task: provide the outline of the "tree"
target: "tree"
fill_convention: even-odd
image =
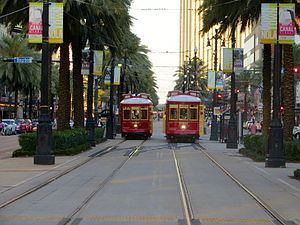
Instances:
[[[39,75],[40,70],[39,65],[35,62],[29,64],[25,64],[9,62],[4,62],[0,61],[0,82],[8,86],[10,92],[15,91],[15,112],[17,112],[19,91],[23,90],[29,86],[33,87],[38,85]],[[30,57],[35,55],[34,50],[30,49],[26,41],[22,37],[17,35],[18,36],[3,36],[0,41],[0,55],[7,58],[22,57]]]
[[[212,27],[216,25],[220,25],[219,31],[223,33],[229,29],[237,27],[240,23],[242,32],[248,25],[255,25],[257,22],[261,12],[261,6],[260,1],[252,0],[243,1],[219,0],[209,0],[204,2],[200,10],[204,11],[204,22],[205,20],[203,31],[208,32]],[[263,125],[263,133],[268,134],[269,130],[271,107],[271,46],[266,44],[265,43],[263,57],[264,55],[263,68]],[[235,34],[231,30],[231,35]]]

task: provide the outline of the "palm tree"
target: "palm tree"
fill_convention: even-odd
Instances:
[[[0,79],[4,84],[8,86],[10,90],[15,92],[15,112],[17,112],[19,91],[22,90],[31,85],[38,85],[36,81],[39,80],[38,75],[39,69],[39,65],[35,62],[28,64],[21,64],[10,62],[0,62]],[[33,50],[30,49],[26,41],[20,36],[3,36],[0,41],[0,55],[7,58],[22,57],[30,57],[35,55]]]

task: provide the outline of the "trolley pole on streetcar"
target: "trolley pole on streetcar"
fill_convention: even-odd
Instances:
[[[52,147],[52,128],[49,113],[49,91],[48,85],[49,81],[48,78],[50,61],[49,54],[49,41],[48,43],[49,37],[49,0],[44,0],[43,7],[42,21],[43,25],[42,42],[42,63],[41,86],[41,102],[38,128],[37,135],[37,140],[38,138],[37,145],[36,153],[34,156],[34,164],[47,165],[51,165],[55,164],[55,158],[53,154]]]
[[[216,99],[217,101],[216,96],[217,92],[216,87],[216,75],[215,76],[215,86],[213,94],[213,105],[212,116],[211,129],[210,140],[213,141],[218,141],[218,136],[219,124],[217,120],[217,115],[214,115],[214,108],[217,106]],[[214,56],[214,70],[215,74],[217,70],[217,64],[218,60],[217,56],[218,40],[219,39],[218,35],[218,31],[219,30],[215,29],[215,35],[213,38],[215,43]],[[209,46],[210,46],[210,43],[206,44]]]

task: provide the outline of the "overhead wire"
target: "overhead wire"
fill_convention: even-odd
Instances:
[[[24,7],[20,9],[14,11],[0,16],[0,19],[2,19],[9,16],[14,14],[25,10],[29,8],[29,6],[25,6],[27,7]]]

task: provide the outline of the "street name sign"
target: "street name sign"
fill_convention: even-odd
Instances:
[[[14,57],[13,60],[14,63],[21,63],[28,64],[32,63],[32,57]]]

